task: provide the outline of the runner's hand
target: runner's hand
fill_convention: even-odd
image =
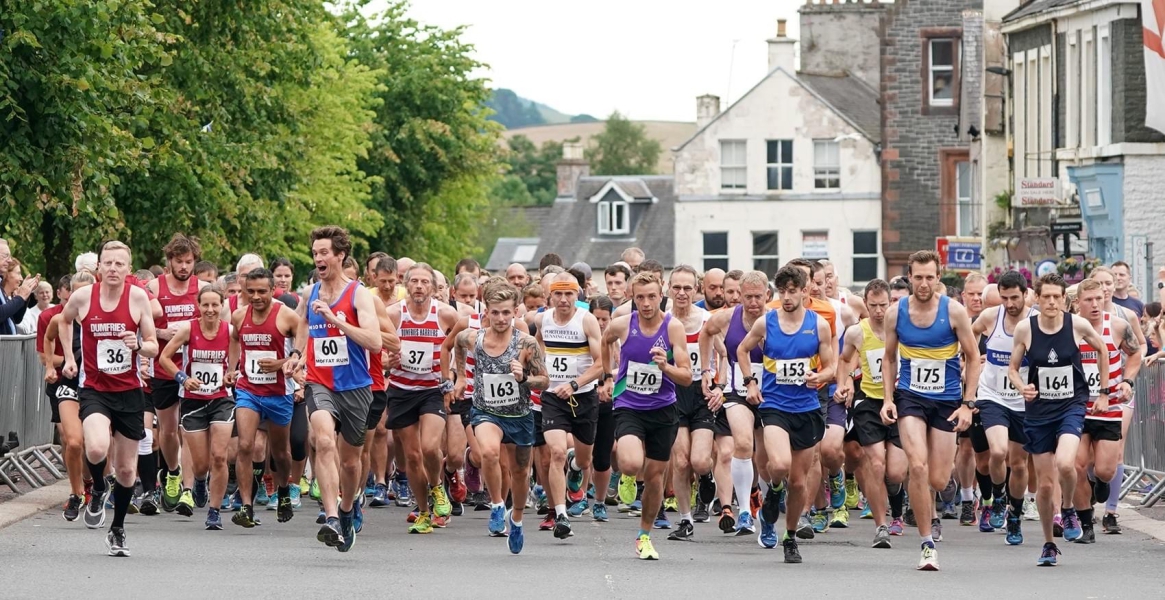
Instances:
[[[848,409],[852,406],[853,394],[853,381],[847,377],[843,377],[838,383],[837,388],[833,397],[840,403],[844,403]]]
[[[952,415],[948,420],[948,422],[952,423],[956,432],[966,431],[970,427],[972,420],[972,410],[964,406],[960,406]]]
[[[204,385],[198,378],[192,376],[187,379],[183,385],[186,391],[190,392],[194,392]]]
[[[759,384],[753,382],[748,385],[746,396],[746,400],[753,406],[759,406],[761,403],[763,398],[759,388]]]
[[[233,386],[238,378],[239,374],[238,370],[232,370],[225,374],[224,381],[224,385],[228,387]]]
[[[515,379],[519,380],[523,380],[524,369],[521,362],[517,359],[513,359],[510,364],[511,372]]]
[[[652,347],[651,352],[652,361],[661,368],[668,363],[667,352],[661,348],[657,347]]]
[[[51,368],[46,369],[44,379],[46,383],[52,384],[56,382],[58,378],[57,369],[49,367]]]
[[[573,392],[573,390],[567,382],[556,386],[549,392],[557,396],[561,399],[569,399]]]
[[[1026,401],[1030,402],[1034,400],[1038,397],[1038,392],[1034,384],[1028,383],[1030,384],[1025,385],[1022,391],[1022,395]]]
[[[273,373],[278,372],[285,362],[289,362],[294,359],[289,358],[287,359],[277,359],[265,358],[258,361],[260,372],[265,373]]]
[[[613,385],[613,381],[608,381],[597,387],[600,402],[612,402]]]
[[[325,320],[329,325],[335,325],[339,322],[335,315],[328,304],[322,300],[318,299],[311,303],[310,307],[313,312]]]
[[[724,396],[723,391],[718,388],[713,390],[712,390],[710,394],[706,394],[707,403],[709,410],[713,413],[718,412],[723,405],[724,401]]]
[[[1109,407],[1109,395],[1105,393],[1101,393],[1093,405],[1092,414],[1099,414],[1107,411]]]
[[[62,370],[62,375],[66,378],[71,379],[76,377],[78,373],[78,368],[75,362],[69,362],[67,361]]]
[[[710,372],[703,372],[701,376],[702,391],[706,398],[711,394],[711,387],[714,383],[713,381],[714,373]]]
[[[119,335],[120,338],[129,350],[133,351],[139,349],[137,333],[126,331]]]
[[[895,404],[890,401],[884,401],[880,414],[883,424],[887,426],[894,424],[897,421],[898,417]]]

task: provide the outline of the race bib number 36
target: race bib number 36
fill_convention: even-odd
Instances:
[[[417,374],[430,374],[433,370],[433,343],[412,341],[401,341],[400,360],[400,368],[405,371]]]
[[[273,372],[267,373],[261,371],[260,362],[264,360],[277,358],[276,352],[272,351],[247,351],[244,366],[246,376],[248,381],[253,384],[274,384],[277,380],[277,373]]]
[[[1071,366],[1050,368],[1040,368],[1038,381],[1040,397],[1047,400],[1064,400],[1074,397],[1074,372]]]
[[[626,389],[641,394],[653,394],[659,392],[662,382],[663,375],[659,366],[653,363],[649,364],[629,361],[626,373]]]
[[[912,359],[910,371],[911,375],[910,389],[915,392],[932,394],[944,392],[946,386],[946,377],[945,360],[924,360]]]
[[[347,341],[347,337],[324,337],[320,338],[313,338],[314,361],[317,367],[330,367],[345,366],[349,364],[349,358]]]
[[[97,362],[98,370],[105,374],[112,375],[121,374],[129,371],[132,366],[132,353],[121,339],[103,339],[97,341]]]

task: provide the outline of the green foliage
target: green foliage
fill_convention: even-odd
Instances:
[[[545,124],[546,122],[538,108],[531,102],[520,97],[511,90],[503,88],[494,91],[486,105],[495,113],[488,118],[499,123],[506,129],[511,129],[529,126]]]
[[[647,136],[645,126],[634,123],[616,111],[608,117],[604,130],[591,138],[591,146],[586,153],[593,173],[597,175],[621,175],[654,174],[662,149],[659,142]]]
[[[570,117],[570,123],[584,123],[597,122],[600,120],[595,117],[591,115],[585,113]]]
[[[1006,214],[1010,213],[1012,206],[1012,193],[1007,190],[1001,192],[994,197],[994,202],[996,206]]]
[[[495,196],[504,206],[520,206],[533,204],[544,205],[552,204],[557,193],[557,162],[561,159],[563,141],[546,141],[538,148],[524,135],[515,135],[508,140],[508,148],[504,155],[504,160],[508,168],[508,175],[494,191]],[[519,190],[513,183],[514,178],[522,183],[525,191]],[[578,137],[565,141],[578,142]]]

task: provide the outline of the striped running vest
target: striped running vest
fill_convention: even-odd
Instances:
[[[398,333],[401,345],[399,365],[389,371],[389,384],[395,388],[405,390],[419,390],[436,389],[440,382],[440,372],[441,348],[446,336],[439,324],[439,304],[436,299],[430,299],[430,304],[423,321],[414,321],[408,309],[407,301],[401,308],[401,323]]]
[[[1087,404],[1086,419],[1105,421],[1121,421],[1123,414],[1122,406],[1115,402],[1111,402],[1107,411],[1099,414],[1092,414],[1091,410],[1100,391],[1098,363],[1099,353],[1085,342],[1080,341],[1081,364],[1089,391],[1089,398]],[[1123,356],[1112,335],[1112,313],[1104,312],[1102,316],[1102,326],[1099,331],[1106,345],[1108,355],[1110,394],[1115,390],[1117,385],[1123,381]]]

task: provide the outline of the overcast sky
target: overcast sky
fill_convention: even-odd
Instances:
[[[601,118],[616,109],[634,119],[695,121],[695,97],[705,93],[719,94],[725,107],[754,85],[765,74],[767,62],[766,39],[775,36],[777,18],[789,19],[789,36],[797,36],[797,11],[803,0],[719,0],[712,2],[649,0],[590,0],[586,2],[549,2],[538,0],[412,0],[411,15],[419,21],[447,28],[467,24],[466,39],[476,46],[478,59],[490,65],[486,75],[495,87],[510,88],[523,97],[539,101],[567,114],[588,113]]]

